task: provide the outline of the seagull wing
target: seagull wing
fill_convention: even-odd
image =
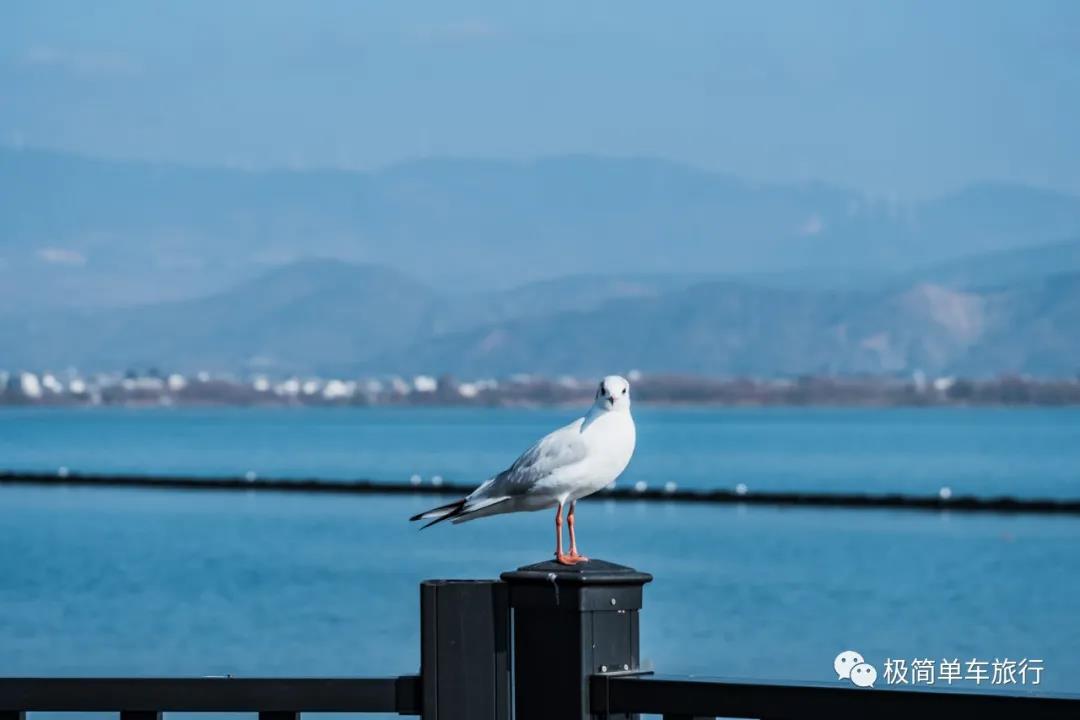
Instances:
[[[500,511],[506,502],[531,493],[546,480],[586,458],[588,449],[581,435],[581,425],[585,419],[580,419],[547,435],[527,450],[507,469],[486,481],[466,497],[461,500],[415,515],[410,520],[430,520],[426,527],[448,519],[456,523]]]
[[[580,431],[581,419],[547,435],[527,450],[507,469],[487,481],[471,494],[469,499],[518,496],[530,493],[539,484],[556,473],[585,459],[587,454],[587,448]]]

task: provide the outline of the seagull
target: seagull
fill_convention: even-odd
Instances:
[[[587,562],[588,558],[578,552],[575,531],[575,501],[605,487],[614,481],[627,467],[635,448],[636,432],[630,409],[629,382],[621,376],[609,375],[602,380],[596,393],[594,403],[587,414],[545,436],[522,454],[510,467],[487,480],[465,498],[413,516],[410,521],[429,520],[424,528],[449,519],[455,524],[491,515],[525,511],[534,511],[555,507],[556,561],[564,566]],[[569,503],[566,521],[569,529],[570,549],[564,554],[562,541],[563,509]]]

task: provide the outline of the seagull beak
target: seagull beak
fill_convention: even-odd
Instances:
[[[613,406],[615,402],[615,396],[610,394],[607,398],[608,403],[609,407],[613,407]]]

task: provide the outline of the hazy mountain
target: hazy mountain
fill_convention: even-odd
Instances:
[[[501,374],[517,371],[596,374],[635,367],[644,371],[759,376],[829,373],[906,373],[918,369],[933,373],[998,374],[1006,371],[1068,376],[1080,372],[1080,277],[1080,273],[1052,277],[1022,285],[985,291],[960,291],[926,283],[898,291],[838,292],[760,287],[727,282],[706,283],[654,298],[613,300],[592,311],[562,313],[507,322],[423,341],[414,347],[364,364],[364,368],[406,371],[448,371],[466,375]]]
[[[380,267],[348,265],[337,261],[304,261],[267,273],[236,288],[201,299],[128,308],[82,312],[27,313],[0,318],[0,330],[8,340],[0,348],[0,366],[103,369],[160,367],[187,370],[272,371],[311,370],[339,358],[352,358],[357,362],[408,344],[431,333],[438,306],[434,292],[395,271]]]
[[[736,374],[939,371],[1072,373],[1077,363],[1077,289],[1080,255],[1080,198],[1048,191],[1001,184],[974,186],[919,206],[903,207],[820,184],[754,184],[664,161],[568,156],[527,162],[427,159],[374,173],[289,171],[259,172],[101,161],[48,152],[0,150],[0,367],[112,369],[130,367],[287,372],[453,371],[463,374],[504,374],[519,371],[599,373],[613,368]]]
[[[823,184],[761,184],[658,160],[571,156],[525,162],[437,159],[407,163],[372,173],[332,171],[252,171],[96,160],[49,152],[0,149],[0,307],[91,306],[183,299],[221,291],[300,257],[321,256],[392,267],[447,293],[497,292],[563,276],[696,276],[759,276],[781,279],[786,286],[846,287],[859,280],[986,252],[1030,247],[1080,235],[1080,197],[1013,185],[978,185],[923,205],[904,206]]]
[[[1050,275],[1067,273],[1080,272],[1080,238],[1072,240],[1025,248],[975,255],[898,274],[890,280],[895,283],[930,282],[956,288],[977,288],[1033,281]]]
[[[580,312],[592,310],[611,300],[625,298],[652,298],[708,280],[711,275],[682,274],[574,275],[552,280],[538,281],[502,291],[485,291],[456,294],[440,305],[435,322],[436,333],[440,334],[515,319],[547,316],[560,312]]]
[[[571,310],[587,311],[613,299],[657,297],[670,290],[684,288],[702,279],[698,276],[641,275],[617,277],[583,275],[533,283],[512,290],[440,293],[390,268],[331,260],[304,260],[271,270],[236,287],[202,298],[121,308],[0,313],[0,367],[80,367],[99,370],[130,367],[167,367],[191,371],[201,369],[291,372],[357,365],[416,343],[420,339],[481,327],[512,319],[540,317]]]
[[[0,318],[0,368],[59,368],[74,366],[89,370],[159,367],[164,370],[351,374],[413,372],[502,375],[518,372],[594,374],[636,368],[647,371],[761,376],[812,373],[905,373],[919,368],[928,372],[1074,374],[1080,368],[1080,272],[976,289],[958,289],[928,282],[873,290],[833,291],[697,277],[638,276],[622,279],[582,276],[500,292],[447,293],[435,290],[391,269],[325,260],[300,262],[267,273],[236,288],[200,299],[129,308],[83,312],[19,313]]]

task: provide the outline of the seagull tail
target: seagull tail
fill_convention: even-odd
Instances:
[[[424,529],[442,521],[452,518],[461,514],[466,504],[465,498],[445,505],[437,507],[411,517],[409,521],[428,520],[432,520],[420,528]]]
[[[494,508],[511,498],[508,497],[496,497],[471,501],[467,498],[435,508],[411,517],[409,521],[424,520],[431,520],[420,528],[424,529],[445,520],[451,520],[456,524],[478,517],[481,517],[501,511]]]

